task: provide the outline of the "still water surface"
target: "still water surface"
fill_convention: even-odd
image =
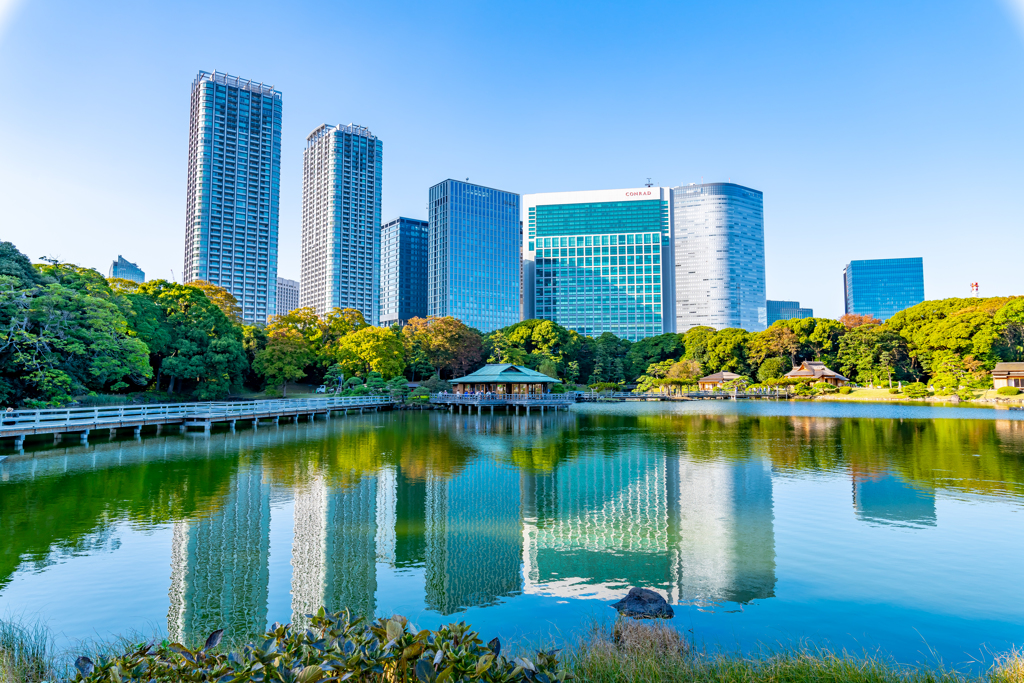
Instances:
[[[420,628],[466,619],[488,636],[530,640],[570,635],[614,613],[607,605],[634,584],[660,589],[676,607],[676,624],[710,647],[749,649],[762,642],[790,644],[803,638],[856,651],[879,648],[902,661],[956,665],[1024,643],[1024,421],[1005,411],[877,405],[699,402],[684,404],[588,405],[541,417],[397,412],[240,431],[103,442],[13,457],[0,464],[0,615],[40,616],[67,639],[100,638],[135,630],[194,641],[223,626],[234,636],[259,631],[269,622],[295,620],[322,605],[365,613],[408,615]]]

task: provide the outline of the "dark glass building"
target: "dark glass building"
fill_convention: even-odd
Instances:
[[[427,261],[429,222],[422,220],[400,217],[383,224],[381,230],[380,325],[387,326],[396,323],[402,324],[414,317],[425,317],[427,313]]]
[[[134,263],[130,262],[119,254],[117,260],[113,261],[109,271],[108,278],[118,278],[130,280],[139,283],[145,282],[145,272]]]
[[[923,258],[912,258],[863,260],[852,261],[844,268],[843,277],[845,304],[845,313],[871,316],[884,321],[900,311],[924,301]]]
[[[520,195],[513,193],[449,179],[429,189],[428,314],[432,316],[451,316],[484,333],[516,323],[520,316]]]
[[[779,320],[787,320],[795,318],[809,318],[813,317],[813,309],[800,307],[799,301],[792,301],[767,300],[767,326],[771,326],[775,322]]]
[[[188,164],[184,282],[203,280],[224,288],[236,297],[246,323],[263,323],[277,311],[276,303],[282,95],[272,86],[215,72],[200,71],[192,85]]]

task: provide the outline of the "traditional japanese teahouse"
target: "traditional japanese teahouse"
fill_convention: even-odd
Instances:
[[[489,364],[479,370],[463,377],[452,379],[450,383],[456,393],[479,392],[493,392],[497,394],[540,394],[549,393],[551,385],[562,384],[559,380],[526,367],[509,364]]]

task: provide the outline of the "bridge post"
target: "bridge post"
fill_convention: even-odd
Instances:
[[[87,444],[90,431],[90,430],[86,429],[81,433],[80,438],[80,439],[83,444]]]
[[[490,413],[493,417],[494,411],[494,407],[492,404],[490,407]]]
[[[527,403],[526,408],[526,415],[529,416],[530,414],[530,407]]]
[[[545,407],[542,403],[541,408],[542,415],[544,415],[545,411]]]
[[[186,433],[187,429],[186,425],[183,423],[179,426],[179,430],[181,434],[182,434]]]
[[[136,438],[141,438],[141,426],[135,426],[133,430],[133,436]]]
[[[280,420],[280,416],[279,415],[274,417],[274,424],[277,425],[278,425]]]
[[[229,423],[229,427],[231,432],[235,432],[236,428],[236,420],[230,420]]]
[[[212,425],[212,421],[207,421],[204,426],[204,433],[208,435],[211,433]]]
[[[162,424],[158,424],[157,426],[156,424],[156,434],[157,436],[161,435],[163,426]]]
[[[258,425],[259,421],[257,417],[252,420],[252,426],[254,430],[258,429]]]
[[[116,437],[117,429],[112,427],[113,428],[109,428],[109,438],[112,439]]]
[[[15,449],[19,451],[23,450],[24,446],[25,439],[25,435],[19,435],[14,437],[14,445]]]
[[[61,442],[63,434],[59,433],[54,433],[53,436],[53,441],[54,445],[55,445]]]

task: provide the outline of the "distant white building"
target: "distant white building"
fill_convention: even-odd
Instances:
[[[300,285],[298,281],[292,280],[278,276],[277,279],[277,298],[276,315],[281,316],[286,315],[292,311],[299,307]]]

